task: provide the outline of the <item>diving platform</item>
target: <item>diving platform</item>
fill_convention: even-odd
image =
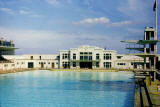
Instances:
[[[134,69],[133,71],[137,73],[138,72],[157,72],[157,70],[155,69]]]
[[[149,57],[153,57],[158,56],[156,54],[146,53],[147,54],[143,53],[137,53],[133,54],[128,54],[131,55],[142,57],[144,58]]]
[[[14,47],[1,46],[0,47],[0,51],[11,51],[17,49],[19,49]]]
[[[160,40],[125,40],[120,42],[126,43],[130,43],[143,45],[148,44],[155,44],[159,42],[160,42]]]
[[[127,43],[132,43],[137,44],[139,40],[125,40],[120,42]]]
[[[125,49],[131,50],[135,50],[142,51],[143,53],[144,49],[145,48],[136,48],[132,47],[128,47]]]
[[[137,44],[145,45],[146,44],[158,44],[156,43],[160,42],[159,40],[139,40]]]

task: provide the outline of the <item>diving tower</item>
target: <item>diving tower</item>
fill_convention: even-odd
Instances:
[[[144,70],[149,69],[156,69],[156,65],[157,51],[157,43],[160,42],[160,40],[157,40],[157,38],[156,29],[155,29],[152,27],[146,27],[144,31],[144,39],[142,40],[130,40],[122,41],[120,42],[126,43],[128,44],[126,48],[127,49],[131,51],[132,50],[134,50],[138,53],[129,53],[132,55],[138,56],[144,58],[144,62],[143,66]],[[148,59],[149,60],[148,67],[146,61],[146,60]]]
[[[15,43],[14,45],[13,41],[2,40],[4,39],[2,38],[0,38],[0,61],[4,61],[2,62],[7,61],[5,58],[4,59],[2,55],[14,55],[15,54],[15,50],[19,48],[15,48]]]

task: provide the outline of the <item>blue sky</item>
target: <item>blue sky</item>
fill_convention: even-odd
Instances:
[[[142,39],[144,34],[144,28],[147,26],[154,26],[154,15],[153,8],[154,0],[0,0],[0,36],[8,40],[14,40],[16,47],[21,48],[16,51],[17,54],[30,54],[34,53],[47,54],[52,54],[60,52],[58,51],[64,49],[75,48],[81,45],[89,45],[98,46],[103,48],[115,50],[120,53],[124,53],[129,52],[125,48],[124,44],[120,42],[121,40],[134,39]]]

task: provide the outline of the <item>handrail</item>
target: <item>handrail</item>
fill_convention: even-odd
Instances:
[[[148,90],[146,86],[146,84],[144,84],[144,87],[146,94],[149,105],[149,107],[153,107],[153,106],[150,96],[148,92]]]
[[[141,107],[144,107],[143,99],[142,92],[141,85],[140,81],[138,81],[140,92],[139,90],[140,94],[140,101]]]

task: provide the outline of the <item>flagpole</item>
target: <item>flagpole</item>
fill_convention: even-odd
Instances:
[[[157,0],[155,0],[156,5],[154,6],[156,6],[155,11],[155,36],[154,40],[157,40],[157,32],[158,34],[157,29],[157,18],[158,16],[157,11],[158,13],[157,4]],[[154,53],[157,54],[157,44],[155,44],[154,47]],[[154,68],[156,68],[156,57],[154,57]],[[155,73],[154,76],[156,76]]]
[[[157,0],[154,2],[156,2],[155,15],[155,27],[156,33],[155,38],[157,41],[157,19],[158,15],[157,12],[158,14],[157,4]]]

